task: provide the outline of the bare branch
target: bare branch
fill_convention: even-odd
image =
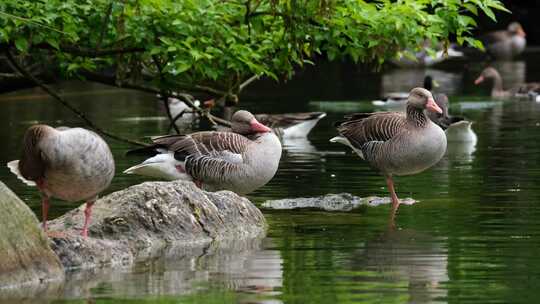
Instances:
[[[254,81],[259,79],[260,77],[260,75],[254,75],[248,79],[241,84],[239,85],[238,89],[238,93],[240,93],[243,89]]]
[[[116,140],[129,143],[134,145],[145,146],[147,145],[143,143],[133,140],[123,138],[106,131],[99,127],[86,117],[86,115],[82,112],[66,101],[50,88],[32,75],[16,62],[9,49],[6,49],[5,52],[7,58],[16,71],[20,73],[40,87],[51,96],[58,101],[67,108],[74,113],[90,127],[99,133],[106,136]]]

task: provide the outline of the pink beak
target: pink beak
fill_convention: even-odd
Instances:
[[[426,107],[427,109],[433,112],[438,112],[436,113],[442,114],[443,112],[441,108],[436,104],[433,98],[429,98]]]
[[[257,133],[272,132],[272,129],[264,125],[259,122],[254,118],[255,119],[251,120],[250,125],[252,130]]]
[[[474,82],[475,85],[477,85],[483,82],[484,81],[484,77],[483,76],[479,76]]]
[[[519,28],[517,32],[518,35],[524,37],[526,37],[526,35],[525,31],[521,28]]]

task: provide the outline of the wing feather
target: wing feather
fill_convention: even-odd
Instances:
[[[337,126],[338,132],[349,140],[355,147],[360,148],[365,144],[372,141],[386,142],[398,134],[403,128],[406,122],[405,115],[401,113],[393,112],[380,112],[378,113],[359,113],[348,116],[346,121],[340,122]]]

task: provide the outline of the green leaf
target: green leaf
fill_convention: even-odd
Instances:
[[[17,49],[21,52],[27,52],[28,48],[29,48],[29,44],[26,38],[22,37],[20,37],[15,40],[15,45]]]

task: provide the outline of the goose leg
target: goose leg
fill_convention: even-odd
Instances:
[[[95,200],[91,201],[86,202],[86,206],[84,212],[85,216],[83,229],[81,234],[85,239],[88,235],[88,224],[89,226],[92,211],[92,207],[95,201]]]
[[[391,176],[387,176],[386,178],[386,182],[388,187],[388,189],[391,195],[392,205],[391,213],[390,218],[391,216],[391,221],[393,221],[397,212],[400,203],[398,198],[395,192],[393,180]]]

